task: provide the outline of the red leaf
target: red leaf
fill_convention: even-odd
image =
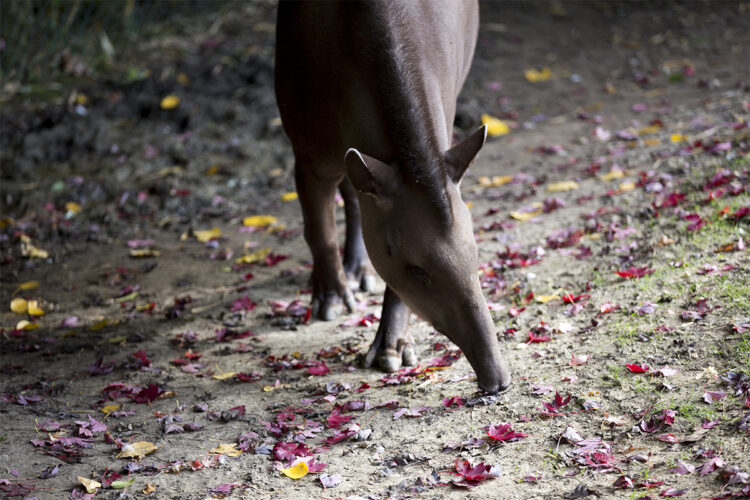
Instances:
[[[628,279],[635,278],[640,278],[646,275],[652,274],[654,271],[653,269],[649,269],[646,267],[639,268],[635,267],[631,267],[621,271],[617,271],[616,274],[621,277]]]
[[[641,365],[637,364],[627,364],[625,365],[631,372],[636,373],[643,373],[647,372],[650,368],[649,366],[645,364]]]
[[[503,442],[506,441],[516,441],[528,436],[525,434],[517,432],[512,429],[510,424],[501,424],[499,425],[490,425],[487,430],[487,435],[492,439]]]

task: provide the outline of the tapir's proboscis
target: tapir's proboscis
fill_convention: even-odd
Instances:
[[[386,283],[381,321],[374,341],[363,361],[365,368],[376,362],[387,372],[417,363],[412,341],[407,329],[412,310],[459,346],[477,374],[480,388],[493,394],[510,386],[510,374],[499,347],[496,330],[478,281],[478,255],[470,213],[459,192],[460,181],[487,137],[484,126],[451,148],[456,100],[471,65],[478,30],[478,6],[475,0],[379,0],[363,2],[281,1],[278,11],[275,88],[282,121],[294,149],[296,183],[304,219],[304,235],[313,256],[313,316],[331,321],[342,306],[350,310],[355,305],[350,287],[372,290],[375,269]],[[340,255],[335,220],[335,195],[338,188],[345,202],[346,232],[343,260]]]

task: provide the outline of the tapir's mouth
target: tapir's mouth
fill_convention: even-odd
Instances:
[[[466,357],[477,376],[477,382],[480,389],[489,394],[501,394],[507,391],[510,387],[512,382],[509,371],[502,358],[493,360],[490,358],[493,362],[487,363],[487,360],[482,358],[481,354],[474,351],[468,351],[456,343]],[[446,334],[443,330],[437,330],[441,333],[455,342],[451,336]]]
[[[511,382],[510,378],[506,384],[495,384],[491,386],[485,387],[480,380],[478,383],[480,390],[492,395],[501,394],[507,392],[510,388],[512,384],[512,380]]]

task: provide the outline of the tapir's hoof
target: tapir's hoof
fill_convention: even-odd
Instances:
[[[346,289],[344,293],[343,302],[341,297],[334,292],[329,292],[324,295],[322,299],[317,297],[313,299],[311,306],[311,315],[316,318],[326,321],[331,321],[335,319],[339,313],[342,303],[348,312],[352,312],[356,306],[353,294],[350,290]]]
[[[376,285],[376,280],[374,275],[367,272],[363,272],[359,277],[353,273],[347,273],[347,279],[349,288],[353,290],[360,290],[364,292],[369,292],[374,290]]]
[[[404,347],[401,354],[391,349],[386,350],[386,352],[377,356],[378,366],[384,371],[389,373],[398,371],[405,366],[415,366],[417,363],[417,358],[412,346],[410,345]]]

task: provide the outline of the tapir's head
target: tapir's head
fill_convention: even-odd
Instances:
[[[435,329],[447,336],[461,348],[476,372],[480,388],[492,393],[505,390],[510,385],[510,373],[500,351],[493,322],[481,290],[478,275],[478,254],[469,209],[462,200],[459,188],[461,179],[485,141],[486,132],[484,127],[434,160],[435,164],[418,166],[423,172],[422,177],[413,175],[414,166],[389,165],[350,148],[346,155],[347,175],[359,194],[364,239],[369,256],[375,268],[384,280],[413,311],[431,323]]]

